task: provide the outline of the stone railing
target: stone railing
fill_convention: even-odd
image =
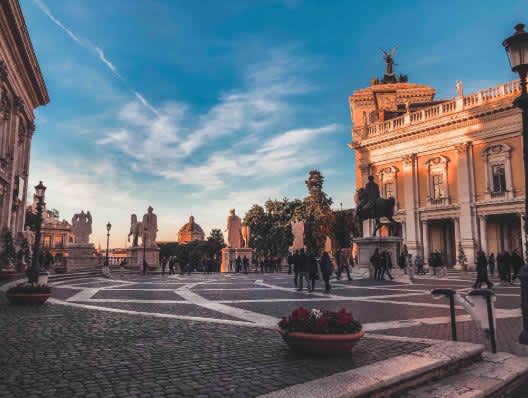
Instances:
[[[451,100],[397,117],[383,122],[374,123],[364,127],[357,127],[353,128],[353,135],[358,135],[367,138],[378,136],[387,133],[406,127],[429,121],[444,116],[476,107],[506,97],[520,93],[520,87],[519,80],[514,80],[494,87],[485,89],[467,96],[457,97]]]

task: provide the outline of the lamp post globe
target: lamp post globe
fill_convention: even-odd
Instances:
[[[522,119],[522,127],[523,149],[525,198],[524,209],[524,233],[526,238],[528,238],[528,195],[525,193],[528,188],[528,99],[526,78],[528,71],[528,33],[524,31],[525,25],[520,23],[514,27],[515,33],[503,41],[503,45],[505,48],[512,71],[519,74],[520,81],[521,95],[514,100],[514,105],[521,109]],[[528,257],[528,244],[524,254],[525,265],[521,271],[519,278],[521,282],[521,305],[523,320],[523,330],[519,337],[519,343],[528,345],[528,267],[527,263]]]
[[[45,192],[47,188],[43,183],[44,182],[40,181],[39,184],[34,187],[35,189],[35,193],[38,199],[40,200],[44,200],[45,194]]]

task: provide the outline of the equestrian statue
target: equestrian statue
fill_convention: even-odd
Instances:
[[[359,221],[361,222],[368,219],[375,219],[375,227],[373,233],[375,237],[377,232],[382,225],[380,221],[380,217],[386,217],[390,222],[390,229],[398,223],[393,218],[394,213],[395,201],[393,197],[386,199],[381,197],[379,187],[374,181],[374,177],[369,175],[365,188],[360,188],[356,194],[356,200],[357,206],[356,215]]]

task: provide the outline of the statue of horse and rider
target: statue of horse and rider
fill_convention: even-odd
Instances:
[[[390,222],[390,228],[398,224],[393,218],[395,203],[395,199],[392,197],[386,199],[381,197],[379,187],[374,181],[374,177],[369,175],[365,188],[360,188],[356,194],[356,200],[357,206],[356,215],[359,221],[363,221],[369,219],[375,219],[375,227],[373,232],[373,236],[377,236],[375,235],[382,225],[380,219],[385,216]]]

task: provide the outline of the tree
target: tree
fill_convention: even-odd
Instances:
[[[333,202],[331,198],[327,196],[323,190],[324,178],[318,170],[311,170],[307,180],[305,181],[309,195],[303,200],[303,209],[305,224],[305,234],[304,238],[305,244],[309,252],[315,255],[319,255],[323,252],[327,236],[331,236],[334,222],[334,215],[331,208]]]
[[[219,229],[212,229],[208,238],[207,239],[209,251],[209,257],[213,258],[219,257],[221,249],[226,246],[225,243],[222,231]]]
[[[265,212],[262,206],[254,204],[246,214],[244,218],[244,223],[249,226],[251,230],[250,243],[250,247],[254,248],[258,258],[267,258],[269,255],[271,248],[270,248],[269,233],[271,229],[271,220]]]
[[[2,244],[3,248],[2,253],[0,260],[0,269],[13,266],[16,260],[17,255],[12,234],[10,230],[5,227],[2,234]]]

